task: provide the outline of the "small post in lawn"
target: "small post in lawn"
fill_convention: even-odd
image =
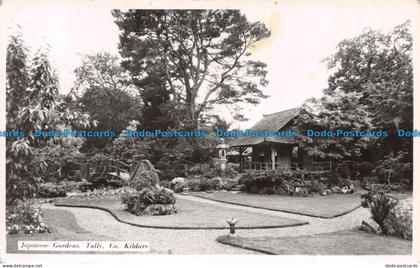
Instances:
[[[235,226],[238,222],[238,220],[233,217],[231,219],[227,220],[228,225],[229,223],[230,229],[230,235],[234,235],[235,233]]]

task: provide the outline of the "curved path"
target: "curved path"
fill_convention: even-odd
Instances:
[[[295,219],[309,222],[309,224],[305,225],[287,228],[270,229],[262,230],[264,229],[252,230],[237,230],[238,235],[249,237],[270,235],[271,236],[294,236],[309,235],[313,234],[334,232],[347,229],[351,229],[360,226],[362,221],[370,217],[370,213],[367,209],[360,207],[347,214],[331,219],[324,219],[315,217],[299,215],[291,213],[255,208],[247,207],[240,205],[233,205],[191,196],[185,196],[177,195],[177,198],[183,198],[215,205],[219,206],[246,210],[250,212],[256,212],[276,216]]]
[[[111,240],[142,241],[149,241],[152,249],[162,253],[185,254],[260,254],[256,252],[221,244],[215,241],[218,236],[227,234],[227,230],[173,230],[142,228],[132,226],[118,222],[109,213],[95,209],[78,208],[68,207],[56,207],[46,203],[44,206],[49,209],[62,209],[72,212],[75,216],[77,221],[80,226],[90,232],[106,236]],[[237,230],[237,234],[244,237],[271,236],[298,236],[332,232],[354,228],[360,226],[362,220],[367,218],[371,215],[368,210],[364,208],[359,208],[348,214],[332,219],[324,219],[287,213],[227,204],[190,196],[177,195],[177,198],[181,198],[214,205],[224,207],[246,210],[250,212],[255,212],[307,221],[309,225],[285,228],[245,230]]]

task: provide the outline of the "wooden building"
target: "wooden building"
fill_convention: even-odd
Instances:
[[[255,136],[249,135],[247,136],[241,136],[235,139],[229,144],[230,148],[234,148],[238,149],[240,154],[248,148],[252,147],[251,159],[244,157],[241,160],[241,170],[251,169],[262,170],[272,170],[276,169],[285,170],[295,170],[299,169],[313,171],[325,171],[331,169],[331,163],[323,161],[316,161],[310,157],[306,153],[299,144],[296,136]],[[256,131],[284,132],[289,130],[299,132],[294,123],[294,118],[300,113],[300,108],[295,108],[266,115],[256,124],[250,129]]]

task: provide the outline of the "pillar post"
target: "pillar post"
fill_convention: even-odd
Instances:
[[[272,170],[275,170],[275,149],[273,145],[271,145],[271,158],[272,166]]]

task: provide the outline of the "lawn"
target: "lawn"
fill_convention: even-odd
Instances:
[[[17,246],[18,241],[107,241],[114,240],[109,237],[97,235],[93,233],[91,233],[80,227],[72,213],[64,210],[54,209],[55,210],[43,209],[42,212],[45,221],[49,227],[51,233],[43,233],[6,235],[7,253],[21,253],[44,254],[51,253],[55,254],[59,253],[66,254],[79,254],[83,253],[96,254],[131,254],[135,253],[138,254],[138,252],[110,252],[88,251],[84,252],[76,251],[18,251]],[[148,254],[153,253],[151,250]]]
[[[242,248],[254,250],[268,254],[279,255],[411,255],[412,247],[412,242],[407,240],[389,236],[372,234],[357,230],[347,230],[332,233],[295,237],[258,237],[254,238],[222,236],[217,239],[218,242]]]
[[[227,229],[229,227],[225,220],[235,217],[239,220],[236,228],[240,229],[267,228],[276,228],[294,226],[306,224],[308,222],[291,219],[250,212],[239,209],[234,209],[187,200],[178,198],[176,202],[177,214],[160,216],[136,216],[126,211],[125,207],[117,197],[104,197],[97,200],[90,200],[70,198],[62,199],[56,202],[56,206],[62,206],[85,207],[101,209],[109,212],[119,221],[125,223],[141,227],[163,228],[170,229]]]
[[[343,215],[352,211],[360,206],[361,200],[357,194],[335,194],[327,196],[319,196],[299,197],[275,195],[251,194],[243,193],[221,192],[205,193],[207,192],[193,192],[191,195],[216,201],[227,203],[271,210],[280,211],[309,216],[323,218],[332,218]]]

